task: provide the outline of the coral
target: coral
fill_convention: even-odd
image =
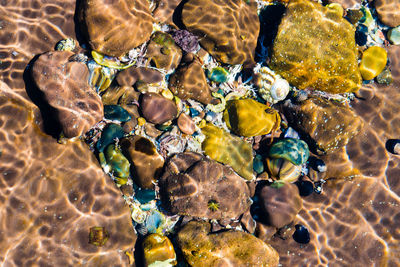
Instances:
[[[312,151],[319,153],[330,153],[341,147],[345,146],[351,139],[359,133],[363,126],[363,123],[359,117],[355,114],[353,110],[344,104],[339,103],[335,101],[330,101],[320,98],[312,97],[298,104],[294,104],[289,101],[285,102],[284,106],[282,109],[291,126],[301,133],[306,139]]]
[[[385,24],[390,27],[395,27],[400,26],[400,2],[396,0],[377,0],[374,2],[376,10],[381,21]]]
[[[309,157],[309,149],[307,144],[303,141],[299,139],[289,138],[285,138],[274,143],[269,150],[269,157],[276,158],[282,158],[287,160],[296,165],[300,165],[305,163]]]
[[[69,138],[79,136],[83,134],[87,131],[96,123],[102,119],[103,115],[103,106],[100,97],[90,87],[87,81],[89,76],[88,70],[84,63],[78,62],[69,62],[69,58],[74,54],[68,51],[57,51],[55,52],[48,52],[41,55],[34,63],[32,69],[32,75],[35,82],[40,91],[44,94],[45,101],[55,110],[54,114],[59,122],[64,136]]]
[[[380,74],[384,69],[386,65],[387,61],[387,53],[385,49],[381,47],[373,46],[372,46],[363,52],[363,53],[361,61],[360,66],[359,65],[360,72],[364,80],[370,80],[374,78]]]
[[[121,139],[120,144],[121,148],[124,153],[129,159],[133,166],[133,178],[136,184],[140,187],[144,189],[153,189],[156,181],[162,173],[162,169],[164,164],[164,160],[162,156],[158,154],[155,145],[149,140],[143,137],[139,136],[129,136],[129,137]]]
[[[174,248],[171,242],[168,237],[158,234],[151,234],[146,236],[142,244],[144,255],[145,267],[154,266],[164,266],[166,267],[171,266],[175,266],[177,262],[176,261],[176,256]]]
[[[249,137],[267,134],[279,128],[281,123],[279,112],[255,100],[249,98],[247,99],[231,100],[227,101],[226,108],[224,112],[224,119],[228,127],[235,133],[241,136]]]
[[[165,70],[169,73],[173,72],[177,68],[182,57],[182,52],[179,46],[175,42],[171,35],[167,33],[158,31],[152,34],[149,44],[147,46],[146,57],[156,68]]]
[[[202,147],[206,155],[215,160],[230,166],[240,175],[245,179],[250,180],[254,178],[253,171],[253,158],[251,145],[238,137],[232,135],[220,128],[211,124],[208,124],[201,129],[206,138],[202,144]]]
[[[246,184],[245,180],[238,175],[229,167],[216,162],[198,154],[190,153],[187,152],[182,154],[178,154],[171,159],[162,178],[160,180],[159,186],[166,203],[167,208],[172,212],[177,214],[212,219],[236,219],[250,207],[250,191]],[[178,165],[182,165],[181,160],[187,160],[188,162],[184,164],[184,168],[171,172],[170,170],[174,168]]]
[[[351,24],[332,10],[316,2],[305,0],[295,0],[289,2],[286,12],[279,27],[277,35],[273,45],[273,50],[270,67],[284,78],[291,84],[300,89],[304,89],[310,87],[314,89],[334,93],[356,92],[361,86],[361,78],[357,64],[357,53],[354,34],[355,30]]]
[[[142,113],[144,118],[148,121],[157,124],[161,124],[176,118],[177,114],[177,108],[174,102],[162,96],[155,93],[147,93],[142,95],[140,103],[140,109]]]
[[[146,0],[123,0],[117,1],[95,0],[83,0],[78,8],[78,17],[84,33],[87,37],[90,44],[93,49],[106,55],[118,57],[125,55],[130,50],[145,42],[151,35],[153,28],[153,20]]]
[[[178,232],[177,239],[178,246],[181,249],[186,261],[192,266],[200,266],[198,267],[208,266],[278,266],[279,260],[279,256],[273,247],[252,235],[241,231],[231,230],[218,233],[210,233],[211,225],[207,222],[200,222],[192,221],[187,224]]]
[[[265,214],[262,219],[262,223],[273,226],[277,228],[280,228],[292,222],[298,213],[302,208],[302,200],[299,194],[298,187],[294,184],[286,184],[280,187],[269,186],[265,186],[259,191],[260,203],[261,207]]]
[[[185,65],[181,65],[176,71],[170,78],[169,88],[175,95],[184,100],[189,99],[193,99],[200,102],[204,104],[209,104],[212,99],[210,90],[206,78],[204,71],[201,64],[198,60],[194,60],[194,61],[190,63]]]
[[[257,10],[256,3],[252,0],[246,1],[220,0],[216,1],[202,0],[189,0],[184,4],[182,12],[182,20],[187,29],[198,37],[200,43],[207,51],[220,62],[230,64],[234,64],[253,63],[258,34],[260,25]]]

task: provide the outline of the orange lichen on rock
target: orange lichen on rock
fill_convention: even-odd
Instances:
[[[80,62],[70,62],[69,59],[74,53],[67,51],[48,52],[41,55],[34,63],[32,70],[32,76],[37,86],[50,106],[56,110],[55,114],[61,126],[63,134],[68,138],[82,135],[92,127],[92,126],[103,118],[103,105],[100,98],[88,83],[89,72],[85,64]]]
[[[121,0],[117,1],[95,0],[83,0],[79,8],[79,19],[82,25],[83,31],[86,35],[90,44],[93,49],[106,55],[119,57],[148,40],[153,30],[153,19],[146,0]]]
[[[325,7],[318,3],[306,0],[292,0],[289,4],[278,30],[277,36],[274,42],[271,62],[270,67],[282,76],[291,84],[300,89],[311,88],[332,93],[356,92],[361,86],[361,76],[358,70],[358,66],[357,61],[358,55],[355,43],[355,28],[346,20],[338,14],[335,10]]]
[[[57,143],[56,139],[44,134],[35,123],[41,121],[37,107],[8,88],[4,83],[0,82],[0,146],[1,150],[0,173],[0,231],[2,235],[0,242],[0,262],[7,266],[72,266],[76,265],[101,266],[128,265],[128,260],[122,251],[133,250],[136,238],[131,222],[130,211],[125,204],[120,192],[110,178],[105,175],[94,155],[83,141],[69,141],[62,145]],[[90,228],[97,226],[104,227],[109,234],[108,241],[100,248],[89,243]]]
[[[254,56],[260,25],[255,1],[245,1],[221,0],[209,1],[211,0],[189,0],[184,4],[182,14],[182,20],[187,29],[198,37],[201,44],[206,50],[220,62],[230,64],[235,64],[252,63],[254,60]]]

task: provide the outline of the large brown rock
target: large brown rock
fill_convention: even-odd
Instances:
[[[259,194],[260,200],[260,204],[262,209],[265,213],[265,221],[262,222],[277,228],[280,228],[292,222],[301,209],[302,207],[302,200],[299,194],[297,186],[293,184],[286,184],[280,187],[270,186],[265,186],[261,189]]]
[[[82,135],[92,127],[92,126],[103,118],[103,105],[100,98],[88,83],[89,72],[85,64],[80,62],[70,62],[69,59],[74,53],[63,50],[62,52],[48,52],[41,55],[34,63],[32,70],[32,76],[39,90],[43,92],[45,99],[51,107],[56,110],[56,116],[60,123],[64,135],[69,138]]]
[[[124,252],[133,253],[136,237],[131,221],[130,211],[114,183],[103,171],[94,155],[85,143],[79,140],[58,144],[56,139],[42,133],[36,123],[41,120],[36,106],[15,93],[0,81],[0,214],[0,262],[6,266],[73,266],[77,265],[94,266],[129,266],[129,260]],[[89,243],[89,233],[91,227],[104,227],[109,234],[109,239],[100,247]]]
[[[286,12],[279,27],[277,35],[273,46],[273,50],[270,67],[286,79],[290,84],[295,86],[300,89],[310,88],[331,93],[335,93],[356,92],[361,86],[361,76],[358,70],[358,54],[355,42],[355,28],[337,12],[316,2],[305,0],[294,0],[289,2]]]
[[[396,27],[400,25],[400,1],[398,0],[376,0],[375,3],[376,10],[381,21],[388,26],[392,27]]]
[[[90,44],[93,49],[104,54],[117,57],[122,56],[132,49],[138,46],[148,40],[153,30],[153,19],[149,7],[149,3],[145,0],[83,0],[79,8],[80,13],[79,18],[82,25],[83,31],[87,36]]]
[[[124,152],[128,157],[130,161],[133,165],[133,171],[132,171],[135,183],[140,187],[146,189],[154,189],[154,184],[159,177],[161,176],[164,163],[164,158],[160,155],[158,153],[154,144],[149,140],[143,137],[139,136],[130,136],[121,140],[120,144]]]
[[[150,122],[157,124],[161,124],[173,119],[177,117],[177,107],[173,101],[155,93],[147,93],[142,95],[140,103],[140,106],[143,117]]]
[[[283,109],[284,114],[288,120],[290,125],[303,134],[313,151],[321,154],[330,153],[344,146],[355,136],[359,133],[363,126],[363,122],[350,107],[335,101],[329,101],[322,98],[316,98],[312,97],[298,104],[294,104],[289,101],[285,102]]]
[[[201,64],[198,60],[195,60],[189,64],[181,65],[170,78],[169,88],[175,95],[184,100],[189,99],[193,99],[200,102],[204,104],[209,104],[212,99],[211,92],[208,85],[204,71]]]
[[[278,266],[279,260],[279,256],[273,247],[252,235],[244,232],[232,230],[216,233],[210,233],[211,225],[206,222],[201,222],[191,221],[180,230],[177,236],[177,242],[186,260],[190,266],[202,267],[211,266],[262,266],[271,267]]]
[[[249,209],[250,205],[250,191],[245,181],[230,168],[207,158],[196,153],[186,152],[174,156],[170,161],[167,166],[163,176],[160,181],[160,189],[170,211],[178,214],[211,219],[233,219],[238,217]]]
[[[182,14],[182,20],[187,29],[198,37],[201,44],[206,50],[220,62],[228,64],[235,64],[252,63],[254,60],[254,56],[260,26],[256,4],[254,0],[247,1],[219,0],[190,0],[184,4]]]

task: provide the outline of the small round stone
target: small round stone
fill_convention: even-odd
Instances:
[[[297,242],[302,244],[306,244],[310,242],[310,237],[308,229],[302,225],[298,224],[296,225],[295,226],[296,230],[294,234],[293,235],[293,239]]]
[[[177,121],[177,124],[179,128],[182,132],[186,134],[191,135],[195,132],[195,124],[191,117],[187,115],[184,113],[182,113],[179,117]]]
[[[314,192],[318,194],[321,194],[323,190],[322,186],[323,184],[322,182],[318,181],[319,182],[315,182],[314,185]]]
[[[314,191],[314,187],[312,182],[308,181],[299,181],[295,184],[297,185],[299,190],[300,196],[307,196],[311,195]]]
[[[399,45],[400,43],[400,26],[393,28],[389,30],[387,35],[390,42],[395,45]]]
[[[400,155],[400,139],[389,139],[386,143],[386,148],[390,153],[398,155],[399,153]]]

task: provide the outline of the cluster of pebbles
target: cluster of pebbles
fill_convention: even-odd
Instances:
[[[81,1],[76,14],[86,43],[80,47],[75,39],[64,39],[57,44],[56,50],[43,53],[33,62],[30,73],[44,101],[42,109],[50,110],[51,118],[43,118],[54,122],[60,144],[79,138],[85,141],[96,156],[103,169],[121,190],[125,201],[129,205],[136,234],[141,236],[145,266],[187,264],[194,266],[278,266],[280,256],[267,241],[274,235],[283,239],[292,238],[299,243],[309,243],[310,237],[307,227],[296,223],[296,216],[302,208],[302,196],[321,193],[328,169],[321,157],[334,153],[362,131],[363,123],[349,104],[363,83],[373,82],[374,77],[380,83],[391,84],[391,79],[383,32],[398,25],[387,24],[378,2],[377,9],[379,17],[386,26],[377,21],[375,10],[367,5],[360,6],[357,12],[345,12],[339,4],[322,4],[306,0],[294,0],[289,2],[189,0],[183,3],[176,1],[149,3],[145,0],[126,0],[113,3],[101,0]],[[100,225],[90,229],[89,242],[96,246],[103,246],[109,238],[108,230]],[[278,8],[285,11],[282,16],[272,21],[264,20],[267,13]],[[365,44],[355,38],[364,28]],[[348,176],[357,174],[349,170]]]

